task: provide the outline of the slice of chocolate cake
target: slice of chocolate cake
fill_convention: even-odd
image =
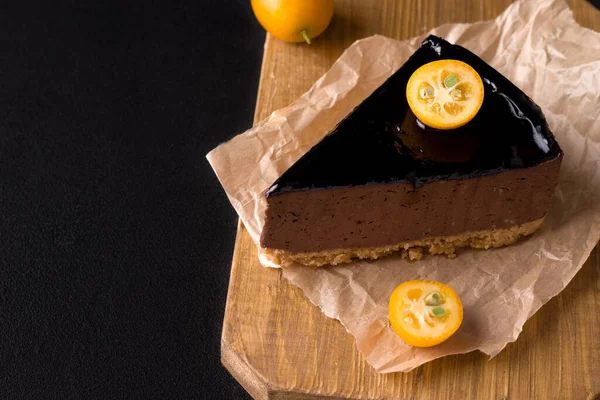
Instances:
[[[375,259],[397,251],[411,259],[419,259],[424,251],[452,256],[459,247],[491,248],[511,244],[521,237],[534,233],[541,225],[551,202],[563,154],[540,109],[531,99],[498,72],[470,51],[430,35],[404,65],[345,118],[337,127],[285,172],[266,192],[268,206],[260,243],[274,262],[284,265],[295,262],[312,266],[348,262],[356,258]],[[475,117],[463,127],[447,130],[431,129],[417,119],[406,102],[407,82],[415,70],[430,62],[443,59],[459,60],[471,66],[480,75],[484,89],[483,103]]]

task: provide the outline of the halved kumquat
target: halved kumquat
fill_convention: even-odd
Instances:
[[[463,311],[462,304],[458,296],[452,288],[440,282],[428,280],[412,280],[400,284],[391,295],[389,303],[389,311],[391,327],[402,340],[408,344],[417,347],[431,347],[443,342],[455,333],[461,325],[463,318]]]
[[[408,105],[419,120],[429,127],[442,130],[454,129],[464,125],[473,119],[481,107],[484,97],[484,87],[480,76],[470,65],[458,60],[447,59],[430,62],[418,68],[410,77],[406,89],[406,94]]]

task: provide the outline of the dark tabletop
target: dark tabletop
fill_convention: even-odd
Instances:
[[[108,1],[36,2],[6,1],[0,9],[0,399],[241,399],[250,398],[220,364],[220,339],[237,218],[204,156],[210,149],[251,126],[265,35],[252,14],[248,1]]]

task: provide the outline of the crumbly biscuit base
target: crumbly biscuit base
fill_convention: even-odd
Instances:
[[[326,265],[334,265],[351,262],[356,259],[378,259],[400,251],[401,257],[411,260],[420,260],[425,252],[432,254],[445,254],[450,258],[456,257],[456,250],[465,247],[484,249],[494,248],[509,245],[515,242],[521,237],[531,235],[540,228],[545,217],[508,228],[476,231],[450,236],[441,236],[411,241],[407,241],[392,245],[373,247],[336,249],[318,252],[294,252],[278,249],[264,249],[264,254],[270,262],[283,266],[297,263],[312,267],[320,267]]]

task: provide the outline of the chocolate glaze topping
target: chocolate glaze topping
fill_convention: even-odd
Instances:
[[[284,173],[265,194],[269,197],[286,192],[348,187],[386,183],[402,183],[420,187],[425,184],[441,180],[458,180],[496,174],[503,171],[532,167],[563,154],[548,126],[540,108],[526,95],[498,72],[468,50],[435,36],[429,36],[403,66],[351,113],[327,136]],[[438,59],[454,59],[466,62],[476,70],[483,80],[485,92],[483,104],[477,116],[469,123],[458,129],[441,131],[424,126],[415,116],[408,106],[405,95],[407,81],[418,67]]]

